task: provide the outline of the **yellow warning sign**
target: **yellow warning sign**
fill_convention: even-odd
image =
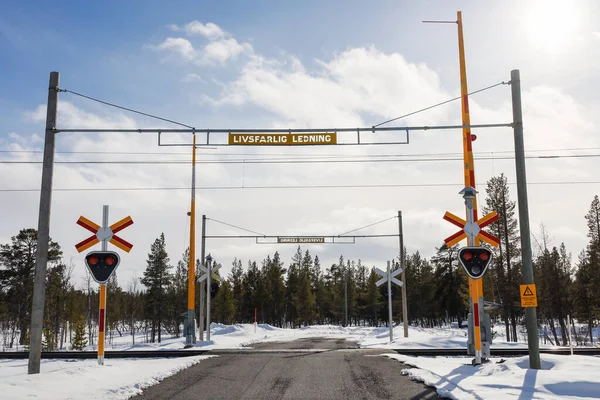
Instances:
[[[530,307],[537,307],[537,299],[536,288],[535,284],[526,284],[524,285],[520,285],[521,305],[523,308]]]
[[[274,134],[262,133],[256,134],[234,133],[229,133],[228,142],[229,145],[248,145],[269,146],[280,145],[285,146],[308,145],[333,145],[337,144],[337,135],[336,131],[331,133],[302,133],[280,134]]]

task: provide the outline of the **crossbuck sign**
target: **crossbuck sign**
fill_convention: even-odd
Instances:
[[[379,275],[383,277],[379,281],[375,282],[378,287],[382,285],[386,282],[388,283],[388,298],[389,320],[389,326],[390,342],[394,341],[393,340],[393,335],[392,312],[391,287],[392,282],[393,283],[401,287],[403,286],[403,282],[395,278],[398,274],[402,273],[402,267],[392,272],[390,269],[391,263],[389,260],[387,263],[387,273],[375,267],[375,272]]]

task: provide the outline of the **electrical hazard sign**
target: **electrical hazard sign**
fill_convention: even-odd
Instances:
[[[537,307],[537,299],[536,288],[535,284],[526,284],[524,285],[520,285],[521,305],[523,308],[530,307]]]

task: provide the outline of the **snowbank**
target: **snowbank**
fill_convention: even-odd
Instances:
[[[127,399],[132,396],[141,393],[144,388],[155,384],[181,370],[214,356],[195,356],[175,359],[106,359],[104,366],[97,365],[97,360],[42,360],[41,374],[27,375],[27,368],[28,360],[0,360],[0,397],[4,400],[14,400],[28,398],[55,400],[64,399]]]
[[[402,373],[437,389],[440,396],[456,399],[532,399],[549,400],[570,398],[585,399],[600,399],[600,358],[585,356],[562,356],[541,354],[542,370],[530,370],[528,357],[510,358],[504,361],[496,357],[488,363],[475,367],[470,364],[472,358],[428,357],[414,357],[395,354],[384,354],[386,356],[417,368],[403,369]]]

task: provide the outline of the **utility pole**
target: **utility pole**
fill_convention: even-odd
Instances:
[[[345,325],[347,328],[348,324],[348,295],[347,286],[348,270],[346,269],[344,274],[345,290]]]
[[[205,283],[203,280],[200,285],[199,323],[199,340],[202,341],[204,340],[204,307],[205,287]],[[203,267],[205,264],[205,250],[206,228],[206,215],[202,215],[201,252],[200,261]]]
[[[402,212],[398,210],[399,230],[400,258],[401,278],[403,283],[402,288],[402,311],[403,315],[404,335],[405,339],[409,336],[408,334],[407,301],[406,286],[405,261],[404,247],[403,240],[403,233]]]
[[[523,272],[523,284],[534,284],[534,278],[532,264],[532,251],[531,246],[527,191],[525,158],[524,151],[523,126],[520,80],[520,70],[511,70],[511,84],[514,138],[517,186],[519,217],[519,222],[521,241]],[[535,307],[525,307],[526,324],[528,337],[529,359],[531,369],[541,369],[537,328],[537,316]]]
[[[387,275],[388,297],[388,315],[389,319],[388,323],[389,325],[389,329],[390,343],[393,342],[393,329],[392,310],[392,306],[391,283],[391,262],[387,260]]]
[[[195,304],[195,220],[195,184],[196,178],[195,174],[196,160],[196,137],[194,133],[193,138],[192,163],[192,182],[190,220],[190,243],[189,256],[188,279],[188,302],[186,332],[186,347],[191,347],[195,342],[194,310]]]
[[[210,254],[206,257],[207,267],[207,277],[206,281],[207,281],[206,312],[206,319],[207,341],[211,341],[210,340],[211,310],[211,286],[212,268],[213,260]]]
[[[52,189],[55,146],[55,134],[54,130],[56,126],[59,85],[60,76],[58,72],[51,72],[49,80],[46,124],[41,189],[40,198],[37,239],[36,264],[32,305],[30,343],[28,369],[28,374],[38,374],[40,370],[41,349],[46,277],[48,255]]]

